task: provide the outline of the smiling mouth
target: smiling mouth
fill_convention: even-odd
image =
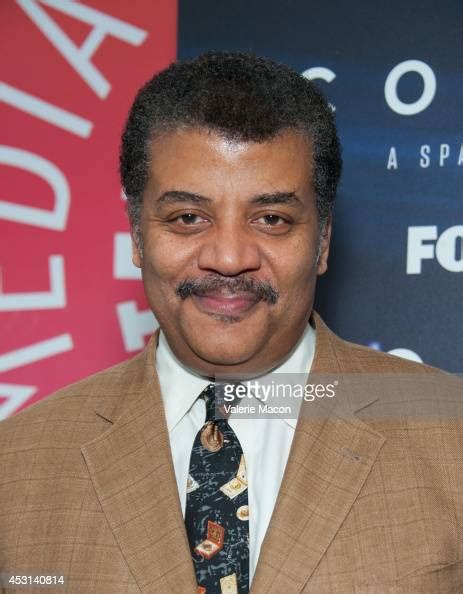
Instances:
[[[217,291],[201,295],[193,294],[192,298],[203,313],[214,315],[237,316],[241,315],[251,310],[260,300],[254,295],[249,293],[233,294],[221,291]]]

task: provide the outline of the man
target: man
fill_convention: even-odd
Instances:
[[[244,54],[210,53],[188,62],[174,64],[150,80],[135,98],[122,139],[121,179],[127,196],[135,265],[141,268],[146,296],[160,326],[140,355],[59,391],[0,425],[0,559],[4,593],[17,591],[9,576],[63,576],[65,592],[106,594],[129,593],[333,593],[463,592],[463,439],[457,410],[462,393],[461,383],[438,370],[345,342],[332,333],[313,309],[316,278],[327,269],[332,220],[332,207],[341,168],[340,148],[330,108],[314,85],[285,66]],[[335,396],[303,401],[297,419],[275,416],[256,419],[216,415],[219,378],[228,379],[236,400],[252,378],[275,377],[277,373],[302,374],[304,378],[338,378]]]

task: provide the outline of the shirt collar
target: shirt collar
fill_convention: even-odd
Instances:
[[[183,365],[177,358],[172,351],[163,332],[161,329],[155,357],[155,363],[158,375],[165,412],[168,431],[170,432],[190,409],[191,407],[205,387],[212,382],[208,379],[196,374]]]
[[[195,373],[182,364],[173,353],[162,330],[159,335],[159,341],[155,357],[155,363],[158,375],[165,412],[168,431],[172,430],[188,412],[204,388],[212,381]],[[272,369],[271,373],[308,374],[312,365],[315,349],[315,329],[308,323],[306,329],[288,357],[278,366]],[[282,418],[287,424],[294,429],[298,418]]]
[[[271,374],[302,374],[306,377],[309,373],[312,365],[315,350],[316,332],[310,323],[307,323],[305,330],[298,342],[288,357],[278,366],[270,371]],[[298,418],[287,418],[282,416],[281,418],[291,427],[295,429]]]

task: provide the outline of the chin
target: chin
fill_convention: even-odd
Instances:
[[[198,348],[194,348],[196,355],[201,359],[213,366],[227,367],[244,364],[256,354],[256,346],[248,348],[244,348],[240,345],[235,348],[231,345],[215,344],[209,340],[206,348],[202,348],[205,344],[190,346],[198,346]]]
[[[223,331],[221,332],[208,332],[203,329],[203,331],[184,335],[184,340],[191,351],[195,354],[196,358],[204,362],[207,367],[212,367],[228,368],[243,365],[257,356],[264,347],[265,341],[259,340],[254,336],[244,336],[244,332]],[[231,328],[237,328],[240,326],[227,321]]]

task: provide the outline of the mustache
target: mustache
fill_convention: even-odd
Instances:
[[[204,277],[193,279],[186,279],[177,285],[175,291],[178,296],[183,300],[192,295],[203,296],[211,292],[222,289],[226,289],[231,294],[239,294],[246,293],[254,295],[257,301],[261,300],[271,304],[275,304],[279,297],[278,291],[274,288],[270,282],[260,280],[245,276],[233,277],[228,277],[217,275],[208,275]]]

